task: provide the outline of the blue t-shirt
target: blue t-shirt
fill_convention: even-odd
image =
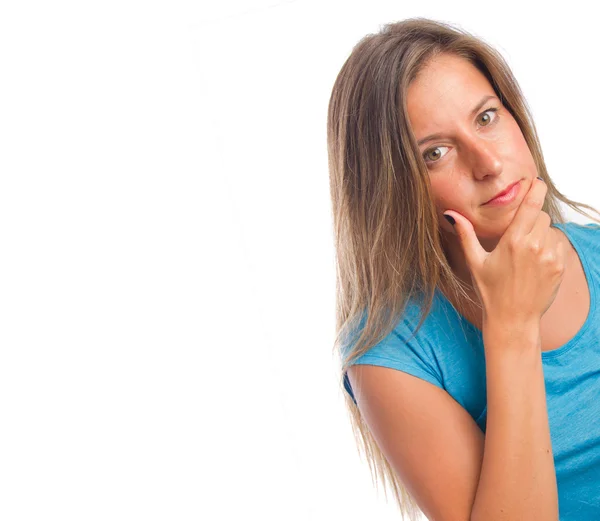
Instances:
[[[600,225],[593,223],[583,225],[570,222],[563,225],[559,223],[551,224],[564,232],[577,252],[586,276],[590,297],[590,309],[585,323],[571,340],[557,349],[541,352],[545,383],[548,415],[558,487],[560,521],[600,521],[600,319],[597,304],[598,285],[600,281]],[[420,319],[418,304],[411,301],[407,306],[404,315],[389,335],[352,363],[384,366],[409,373],[445,390],[468,412],[485,434],[487,413],[485,355],[481,331],[459,314],[445,296],[437,288],[431,310],[418,333],[410,339]],[[344,386],[354,400],[350,383],[345,373]]]

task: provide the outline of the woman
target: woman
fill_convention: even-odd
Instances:
[[[600,263],[600,225],[565,223],[558,201],[600,223],[579,207],[594,208],[568,199],[557,190],[547,172],[534,124],[519,86],[502,56],[482,40],[449,25],[420,17],[386,25],[379,33],[362,38],[344,64],[333,87],[328,114],[328,151],[337,258],[337,339],[345,397],[357,439],[372,469],[385,485],[390,484],[403,516],[417,521],[420,509],[430,520],[559,519],[565,521],[600,519],[600,369],[595,297]]]

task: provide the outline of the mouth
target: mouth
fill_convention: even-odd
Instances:
[[[519,183],[520,180],[513,183],[508,186],[502,191],[493,196],[492,198],[484,203],[482,204],[487,204],[498,197],[500,197],[506,194],[511,191],[511,190],[515,185]]]

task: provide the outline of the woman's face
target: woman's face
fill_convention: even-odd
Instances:
[[[410,122],[418,142],[433,134],[441,135],[418,146],[428,168],[431,187],[442,229],[454,235],[452,227],[442,215],[445,210],[453,210],[465,216],[472,224],[479,239],[498,240],[511,222],[523,198],[538,173],[529,148],[516,121],[496,96],[492,87],[482,73],[467,60],[453,55],[440,55],[431,61],[409,87],[407,95],[407,104]],[[517,198],[509,204],[501,206],[483,206],[484,203],[511,184],[520,180],[521,185]]]

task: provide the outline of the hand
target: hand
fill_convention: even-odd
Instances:
[[[547,191],[546,185],[542,180],[534,179],[513,220],[493,251],[488,253],[481,245],[469,220],[455,211],[445,211],[456,220],[454,227],[463,251],[471,276],[474,288],[482,304],[484,320],[490,317],[511,321],[517,320],[522,321],[540,320],[544,313],[549,309],[557,294],[564,275],[566,254],[564,242],[554,240],[550,230],[551,220],[548,214],[541,210]]]

